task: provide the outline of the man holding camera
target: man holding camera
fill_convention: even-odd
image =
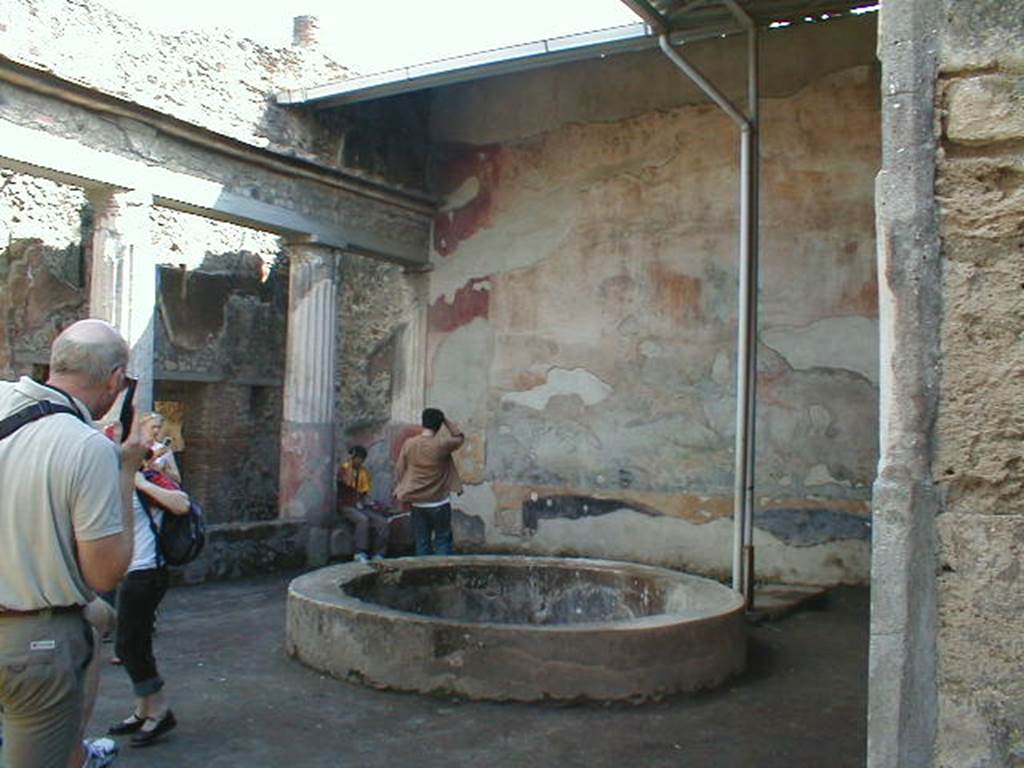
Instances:
[[[458,426],[446,418],[441,409],[427,408],[422,413],[421,420],[423,431],[407,440],[402,446],[396,466],[396,482],[395,495],[399,501],[410,505],[415,540],[416,556],[452,554],[451,495],[462,493],[462,483],[452,455],[464,442],[465,438]]]
[[[0,653],[0,706],[3,710],[4,730],[1,763],[10,768],[64,768],[70,757],[80,765],[86,757],[77,743],[81,722],[85,673],[93,653],[93,634],[82,613],[96,592],[115,589],[132,558],[134,472],[145,451],[136,423],[119,451],[91,422],[109,410],[127,385],[128,346],[114,328],[100,320],[82,320],[65,329],[52,345],[49,380],[43,385],[23,376],[18,382],[0,382],[0,421],[22,413],[47,413],[24,422],[0,442]]]

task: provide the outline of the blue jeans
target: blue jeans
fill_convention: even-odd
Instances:
[[[453,539],[451,525],[451,507],[449,502],[437,507],[412,507],[411,517],[415,540],[415,550],[417,556],[434,555],[448,555],[452,554]]]

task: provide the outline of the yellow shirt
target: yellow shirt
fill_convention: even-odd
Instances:
[[[372,481],[371,474],[364,465],[354,470],[350,460],[340,465],[338,471],[338,485],[339,503],[343,506],[352,506],[364,496],[369,494],[372,489]]]

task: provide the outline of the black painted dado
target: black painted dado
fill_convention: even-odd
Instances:
[[[539,520],[546,519],[576,519],[601,516],[624,509],[649,516],[661,516],[656,510],[619,499],[606,499],[574,495],[544,496],[535,500],[527,499],[522,506],[523,525],[525,530],[536,531]]]

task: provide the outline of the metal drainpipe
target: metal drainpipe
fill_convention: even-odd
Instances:
[[[757,234],[758,224],[757,176],[758,156],[757,126],[758,110],[756,26],[747,14],[731,0],[723,0],[748,31],[748,95],[751,118],[745,116],[673,48],[666,33],[659,36],[659,46],[664,54],[735,122],[741,131],[740,255],[738,297],[736,423],[734,497],[733,588],[744,595],[748,609],[753,608],[753,578],[754,552],[752,542],[752,521],[754,501],[754,433],[756,394],[756,366]]]
[[[759,71],[757,30],[750,17],[730,0],[725,1],[738,16],[742,14],[748,25],[748,110],[751,126],[748,136],[750,164],[745,196],[748,200],[749,214],[747,237],[749,258],[747,334],[748,338],[747,379],[746,399],[749,405],[747,415],[747,452],[745,486],[745,506],[743,540],[744,544],[744,576],[743,593],[749,610],[754,609],[754,572],[753,517],[757,505],[754,497],[755,477],[757,359],[759,240],[759,116],[758,95]]]

